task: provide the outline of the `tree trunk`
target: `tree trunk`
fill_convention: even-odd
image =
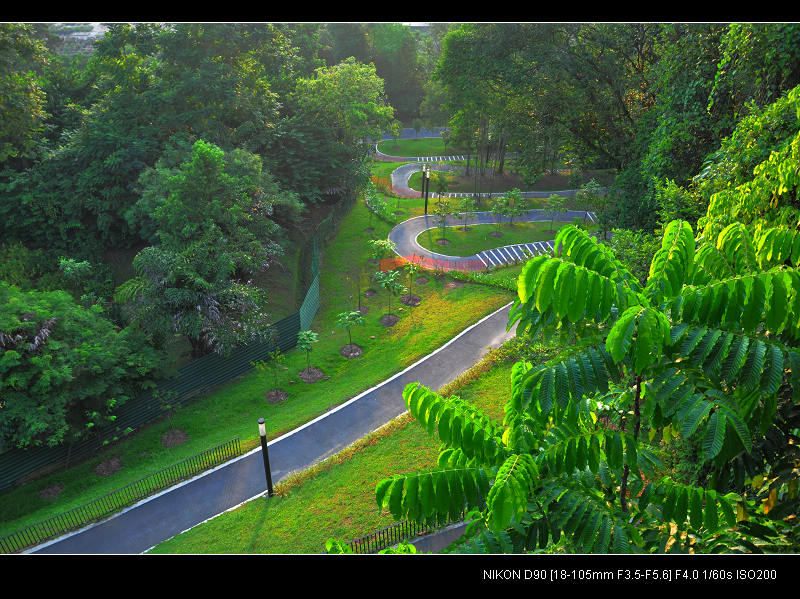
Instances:
[[[636,375],[636,384],[634,400],[634,440],[638,441],[641,420],[639,407],[641,392],[641,376]],[[627,498],[627,483],[629,475],[629,466],[625,464],[623,474],[620,490],[620,495],[621,507],[624,513],[628,511]]]

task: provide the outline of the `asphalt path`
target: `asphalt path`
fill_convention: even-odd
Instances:
[[[302,471],[336,453],[406,412],[401,393],[406,384],[417,382],[434,389],[439,389],[475,364],[492,348],[498,347],[513,336],[516,327],[506,331],[510,303],[469,327],[437,350],[375,387],[362,393],[324,415],[269,443],[268,447],[273,483],[279,482],[294,472]],[[258,449],[145,500],[110,518],[30,550],[26,553],[67,554],[139,554],[176,535],[267,492],[262,452]]]
[[[414,254],[435,259],[457,262],[473,261],[479,258],[477,254],[469,257],[459,257],[436,253],[424,248],[418,243],[417,238],[420,234],[429,229],[439,227],[439,218],[430,214],[411,218],[395,226],[388,235],[388,239],[394,242],[396,246],[396,252],[399,256],[406,257]],[[530,222],[551,221],[550,217],[544,210],[532,209],[514,218],[518,222]],[[468,227],[480,224],[497,224],[498,216],[490,212],[471,212],[472,217],[468,221]],[[560,222],[571,222],[575,218],[584,218],[586,211],[567,211],[554,218]],[[445,226],[452,227],[464,226],[462,219],[448,216],[445,221]],[[509,222],[509,217],[499,217],[501,223]]]

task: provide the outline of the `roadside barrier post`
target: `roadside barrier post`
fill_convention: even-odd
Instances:
[[[267,444],[266,439],[266,430],[264,418],[259,418],[258,423],[265,471],[265,475],[267,484],[267,491],[268,497],[273,497],[273,489]]]

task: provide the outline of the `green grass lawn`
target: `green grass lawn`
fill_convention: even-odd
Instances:
[[[517,172],[513,166],[508,166],[501,175],[494,174],[489,170],[479,177],[476,184],[474,169],[470,169],[470,175],[460,175],[453,173],[447,173],[449,192],[462,192],[499,193],[517,188],[523,191],[554,191],[572,189],[575,183],[571,183],[568,175],[559,173],[543,175],[533,183],[526,182]],[[613,173],[609,171],[587,171],[582,174],[582,184],[594,179],[601,185],[610,185],[614,179]],[[422,187],[421,173],[414,173],[409,181],[409,188],[419,191]],[[446,164],[466,166],[466,161],[454,161]],[[430,166],[435,171],[435,163]]]
[[[193,554],[210,553],[321,553],[328,538],[337,538],[348,541],[395,523],[389,512],[379,512],[374,497],[376,483],[393,475],[435,467],[439,449],[439,440],[428,435],[419,423],[406,414],[344,451],[297,478],[277,486],[277,496],[271,499],[259,498],[160,544],[151,553]],[[510,394],[510,373],[513,361],[496,361],[493,353],[459,381],[441,390],[448,395],[456,394],[479,407],[500,424],[503,416],[503,407]]]
[[[440,138],[410,138],[412,139],[387,140],[383,141],[378,144],[378,150],[382,153],[391,156],[414,157],[428,156],[451,155],[466,153],[461,149],[455,148],[450,144],[445,148],[444,141]]]
[[[479,225],[470,225],[467,220],[467,232],[461,227],[446,227],[445,232],[446,245],[436,241],[442,238],[442,228],[429,229],[420,234],[417,239],[421,246],[434,252],[452,256],[470,256],[484,250],[515,244],[553,240],[558,229],[565,223],[537,222],[519,222],[512,225],[504,224],[499,227],[493,224]]]
[[[288,352],[279,385],[289,393],[289,400],[277,405],[267,403],[263,395],[273,387],[271,373],[253,370],[177,411],[174,417],[174,426],[189,435],[186,443],[169,449],[161,446],[161,437],[169,426],[165,420],[144,427],[85,462],[5,492],[0,497],[0,535],[9,534],[25,526],[80,505],[212,446],[238,436],[246,450],[259,444],[257,419],[263,416],[268,424],[268,438],[280,436],[393,375],[445,343],[465,328],[513,299],[510,293],[482,285],[467,285],[453,289],[445,288],[445,281],[432,277],[426,286],[414,285],[414,292],[422,297],[422,305],[411,310],[392,298],[392,312],[401,318],[393,328],[385,328],[378,320],[387,312],[387,294],[380,290],[371,298],[362,297],[362,305],[368,309],[365,326],[352,330],[353,342],[364,347],[363,357],[353,360],[342,357],[338,352],[347,342],[347,332],[333,326],[338,313],[358,307],[358,283],[377,268],[367,262],[370,249],[367,244],[369,237],[386,238],[392,225],[372,218],[372,233],[367,233],[370,223],[368,210],[360,201],[339,224],[337,235],[323,246],[321,261],[321,307],[311,328],[320,335],[311,355],[311,364],[322,369],[329,378],[312,384],[303,382],[297,375],[306,365],[306,355],[297,350]],[[94,473],[95,466],[113,456],[120,457],[122,469],[107,478]],[[58,485],[62,489],[56,498],[48,498],[41,493]]]

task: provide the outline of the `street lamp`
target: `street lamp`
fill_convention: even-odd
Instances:
[[[267,485],[267,491],[268,497],[273,497],[273,489],[269,459],[266,437],[266,428],[264,418],[259,418],[258,423],[261,442],[262,452],[264,462],[264,466]]]
[[[423,192],[425,204],[424,212],[426,216],[428,213],[428,192],[430,177],[430,172],[429,167],[425,166],[423,169]]]

